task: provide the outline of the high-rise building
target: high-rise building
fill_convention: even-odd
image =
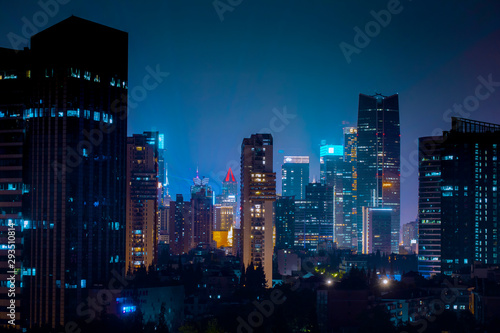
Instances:
[[[307,250],[313,251],[317,251],[318,245],[323,242],[333,242],[334,238],[334,215],[332,201],[333,203],[333,189],[329,185],[318,183],[309,183],[306,188],[306,200],[299,200],[295,201],[295,246],[301,247]]]
[[[449,275],[463,268],[468,268],[475,262],[490,265],[499,265],[498,220],[499,211],[498,190],[499,170],[500,125],[459,118],[452,118],[452,130],[443,133],[443,141],[441,145],[441,253],[441,265],[442,273]]]
[[[379,251],[383,254],[389,255],[392,251],[391,242],[391,225],[393,213],[392,208],[376,208],[364,206],[362,210],[363,220],[363,236],[362,240],[363,246],[363,254],[370,254]]]
[[[407,223],[403,225],[401,229],[402,243],[404,249],[410,253],[416,253],[418,249],[418,221],[413,221]]]
[[[218,205],[227,207],[228,206],[232,207],[232,212],[231,216],[232,218],[231,225],[235,225],[237,218],[239,214],[238,203],[238,194],[237,183],[233,174],[233,173],[230,167],[225,178],[222,183],[222,193],[216,197],[216,202]],[[230,230],[229,229],[224,230]]]
[[[338,237],[338,247],[356,249],[357,247],[357,226],[356,222],[357,214],[357,209],[356,205],[357,201],[357,127],[346,127],[344,130],[344,159],[343,182],[343,222],[345,226],[343,241]]]
[[[276,240],[275,249],[292,249],[294,245],[295,231],[295,201],[294,197],[286,197],[282,196],[277,198],[275,202],[275,218],[276,236]]]
[[[267,281],[267,286],[272,287],[273,230],[273,204],[276,198],[276,176],[273,170],[273,139],[271,134],[254,134],[249,138],[245,138],[242,143],[241,153],[241,218],[243,249],[243,261],[245,268],[252,264],[255,266],[262,265]]]
[[[171,198],[169,194],[168,167],[167,158],[167,151],[165,148],[165,143],[164,134],[159,133],[158,138],[158,180],[160,188],[159,195],[159,205],[164,207],[169,205]]]
[[[284,161],[282,167],[282,196],[294,196],[298,200],[305,200],[305,190],[306,186],[309,182],[309,156],[285,156]]]
[[[332,202],[329,205],[333,207],[333,239],[339,248],[350,248],[351,237],[348,233],[347,226],[344,220],[344,205],[343,201],[344,187],[344,171],[345,167],[344,158],[344,149],[342,145],[327,145],[322,143],[320,150],[320,174],[321,182],[329,187],[332,192],[331,198]]]
[[[192,215],[191,202],[186,202],[181,194],[176,194],[176,201],[171,201],[168,212],[169,212],[169,216],[168,220],[169,224],[168,229],[170,250],[173,255],[181,255],[189,252],[191,248],[192,228]]]
[[[29,228],[25,228],[25,282],[27,301],[25,310],[29,326],[48,325],[52,327],[62,326],[75,317],[78,306],[86,300],[89,289],[105,287],[116,274],[123,274],[125,266],[126,162],[128,55],[128,34],[105,26],[73,16],[32,36],[26,75],[30,80],[29,89],[25,90],[25,105],[23,113],[26,123],[26,164],[22,171],[26,173],[27,205]]]
[[[398,94],[387,97],[379,94],[371,96],[359,94],[357,153],[357,212],[362,212],[362,207],[383,208],[391,208],[393,213],[391,225],[391,246],[392,252],[397,253],[399,249],[400,209],[400,127]],[[358,240],[358,251],[361,252],[362,242],[362,235],[363,214],[357,214]]]
[[[229,206],[225,206],[216,205],[214,206],[215,212],[215,214],[214,229],[218,231],[229,231],[233,225],[233,207]]]
[[[441,273],[441,168],[441,146],[443,142],[443,136],[437,137],[425,137],[419,138],[419,184],[418,219],[418,270],[421,275],[429,277]]]
[[[126,250],[125,259],[127,272],[131,274],[141,267],[148,268],[157,263],[159,220],[158,194],[159,190],[158,171],[158,132],[145,132],[141,134],[137,134],[127,138],[127,171],[126,182],[127,186],[126,195],[127,202],[126,209]]]
[[[21,286],[23,274],[15,274],[14,289],[16,297],[8,298],[10,286],[9,279],[15,270],[20,270],[23,252],[23,234],[24,220],[22,204],[22,196],[27,190],[23,180],[23,160],[24,130],[25,126],[24,115],[26,108],[26,91],[29,87],[31,74],[27,58],[30,51],[18,51],[0,48],[0,240],[1,238],[0,257],[5,258],[5,264],[0,269],[0,280],[4,281],[0,286],[0,292],[3,297],[3,305],[0,309],[0,326],[9,325],[9,321],[13,318],[17,328],[20,328],[21,320]],[[10,298],[15,300],[16,312],[11,319],[9,310],[7,307]],[[12,270],[7,264],[8,253],[16,255],[15,266]]]
[[[204,177],[200,179],[198,176],[192,180],[194,184],[191,187],[191,202],[192,222],[191,220],[192,235],[190,249],[204,244],[210,246],[212,245],[212,233],[214,225],[214,208],[213,203],[214,195],[211,186],[208,185],[209,179]]]

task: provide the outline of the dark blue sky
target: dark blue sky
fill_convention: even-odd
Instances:
[[[393,1],[305,1],[220,0],[225,4],[240,4],[223,13],[222,22],[212,1],[176,0],[148,1],[58,0],[63,2],[45,22],[41,6],[35,1],[17,1],[2,5],[0,47],[13,47],[8,36],[23,36],[25,21],[38,24],[41,30],[73,15],[129,32],[129,92],[141,84],[149,66],[171,74],[129,113],[129,134],[155,129],[165,133],[166,147],[169,151],[169,173],[172,193],[187,193],[198,165],[201,174],[211,178],[215,189],[230,165],[239,180],[239,149],[242,139],[265,128],[273,129],[275,152],[274,166],[279,180],[283,154],[309,155],[311,159],[311,179],[319,174],[319,142],[324,139],[333,144],[341,143],[341,130],[344,124],[356,125],[358,93],[400,94],[402,151],[402,224],[414,219],[417,213],[416,139],[451,127],[444,119],[454,104],[473,103],[480,76],[500,83],[500,3],[496,1],[466,1],[446,0],[437,2],[402,0],[386,26],[373,33],[369,43],[352,56],[349,64],[338,45],[343,42],[354,45],[355,27],[365,30],[365,25],[375,19],[369,12],[386,9]],[[468,118],[499,123],[500,84],[492,83],[487,97],[462,115]],[[288,124],[273,119],[285,109],[291,118],[285,118]]]

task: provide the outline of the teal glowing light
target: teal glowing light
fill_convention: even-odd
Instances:
[[[342,156],[343,154],[343,146],[341,145],[324,145],[320,147],[320,157],[327,156]]]

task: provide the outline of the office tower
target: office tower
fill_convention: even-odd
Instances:
[[[413,221],[403,225],[401,233],[402,237],[402,242],[403,246],[408,252],[412,253],[416,253],[418,248],[418,243],[417,245],[418,237],[418,221]]]
[[[1,241],[0,250],[0,255],[5,263],[0,269],[0,278],[3,283],[0,287],[0,292],[4,299],[0,312],[0,326],[8,325],[11,318],[7,316],[10,312],[7,306],[11,299],[15,299],[16,312],[14,317],[16,326],[20,328],[21,321],[20,317],[21,311],[21,284],[22,274],[15,275],[14,288],[16,297],[8,297],[10,284],[7,279],[11,277],[13,271],[20,270],[23,252],[23,231],[24,224],[22,204],[22,196],[26,189],[23,183],[23,151],[24,137],[23,132],[25,125],[23,116],[25,112],[25,95],[23,90],[29,87],[29,77],[27,57],[28,51],[16,51],[8,49],[0,48],[0,237]],[[11,269],[7,264],[8,254],[15,254],[15,268]]]
[[[344,220],[344,206],[343,202],[344,184],[344,171],[345,167],[344,158],[344,149],[342,145],[326,145],[323,141],[320,150],[320,174],[321,182],[331,188],[332,193],[333,221],[333,239],[340,248],[351,248],[351,236],[347,235],[350,231],[347,230],[347,226]]]
[[[295,231],[295,201],[294,197],[286,197],[282,196],[277,198],[275,202],[275,218],[276,238],[275,249],[292,249],[294,245]]]
[[[130,275],[142,267],[147,269],[152,265],[156,265],[157,259],[159,222],[158,211],[158,194],[159,190],[158,173],[158,132],[145,132],[141,134],[137,134],[127,138],[127,154],[126,197],[127,201],[126,210],[126,249],[125,260],[127,271]]]
[[[233,174],[233,173],[230,167],[225,178],[222,183],[222,193],[216,197],[216,203],[222,206],[228,206],[232,207],[232,216],[233,220],[230,224],[235,224],[239,211],[238,206],[237,183]]]
[[[498,225],[499,206],[498,201],[499,158],[500,134],[500,125],[459,118],[452,118],[452,129],[448,132],[444,132],[441,153],[441,259],[442,273],[449,275],[463,268],[468,268],[475,262],[490,265],[495,265],[499,264]]]
[[[168,206],[171,200],[169,193],[168,169],[167,156],[167,151],[165,148],[165,143],[164,134],[160,133],[158,137],[158,180],[160,185],[159,198],[159,206]]]
[[[243,247],[243,261],[245,268],[252,264],[256,266],[263,265],[268,287],[272,286],[273,231],[273,206],[276,196],[276,176],[273,170],[273,139],[271,134],[254,134],[249,138],[245,138],[242,143],[241,152],[241,212]]]
[[[418,272],[427,277],[441,273],[441,168],[441,146],[443,142],[443,136],[437,137],[425,137],[419,138],[419,180],[418,235]]]
[[[73,16],[31,37],[27,72],[31,89],[25,90],[26,104],[24,111],[26,127],[26,166],[27,204],[27,220],[31,220],[30,229],[25,229],[26,269],[25,283],[27,300],[25,310],[29,326],[48,325],[52,327],[65,324],[76,317],[76,309],[87,299],[88,289],[105,287],[116,274],[123,274],[125,267],[125,240],[127,100],[128,64],[128,34],[108,27]]]
[[[398,94],[387,97],[379,94],[371,96],[359,94],[357,153],[357,212],[362,212],[362,207],[389,208],[393,209],[391,233],[391,248],[394,253],[398,253],[399,241],[400,217],[400,130]],[[357,214],[358,240],[358,251],[361,252],[362,240],[362,230],[363,218],[362,214]]]
[[[282,167],[282,196],[294,196],[298,200],[305,200],[305,190],[306,186],[309,182],[309,156],[285,156],[284,161]]]
[[[363,220],[363,236],[362,240],[363,248],[362,254],[370,254],[379,251],[383,254],[389,255],[392,251],[391,238],[391,227],[393,212],[393,208],[373,208],[364,206],[362,210]]]
[[[313,251],[317,251],[318,246],[323,242],[332,242],[334,239],[334,214],[332,202],[333,202],[333,188],[325,184],[315,183],[309,183],[306,188],[306,200],[299,200],[295,201],[295,246],[301,247],[307,250]]]
[[[338,248],[346,248],[357,249],[357,226],[356,222],[357,214],[356,206],[357,200],[357,127],[347,127],[343,129],[344,137],[344,159],[343,182],[343,215],[345,227],[344,238],[343,242],[339,241]]]
[[[169,240],[170,250],[173,255],[181,255],[185,253],[188,253],[191,248],[192,223],[191,225],[192,217],[191,201],[184,201],[183,195],[177,193],[176,200],[170,202],[169,211]]]
[[[229,231],[233,225],[233,207],[231,206],[222,206],[217,204],[214,206],[215,214],[214,229],[217,231]]]
[[[211,187],[208,185],[209,179],[204,177],[200,179],[197,174],[197,178],[193,178],[193,184],[191,187],[191,203],[192,219],[191,223],[192,233],[190,249],[202,244],[212,245],[212,235],[214,220],[214,212],[213,203],[214,195]]]

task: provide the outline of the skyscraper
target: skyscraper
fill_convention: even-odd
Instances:
[[[169,224],[168,229],[170,250],[173,255],[181,255],[185,253],[188,253],[191,248],[192,226],[191,222],[192,220],[192,215],[191,202],[186,202],[181,194],[176,194],[176,200],[170,202],[169,211],[169,216],[168,220]]]
[[[387,208],[393,208],[391,227],[391,251],[397,254],[399,245],[400,213],[400,131],[398,95],[384,96],[378,94],[371,96],[359,94],[357,152],[357,212],[362,212],[362,207]],[[362,237],[363,214],[357,214],[358,240],[358,251],[361,252]]]
[[[282,196],[294,196],[298,200],[305,200],[305,190],[306,186],[309,182],[309,156],[285,156],[284,161],[282,167]]]
[[[191,187],[191,205],[192,219],[191,224],[192,232],[192,236],[190,248],[194,248],[201,244],[212,245],[212,233],[214,225],[214,208],[213,203],[214,195],[211,186],[208,185],[209,179],[204,177],[200,179],[198,176],[192,180],[194,184]]]
[[[294,197],[282,197],[277,198],[275,202],[275,216],[276,238],[276,243],[275,245],[276,249],[289,249],[293,248],[294,244],[295,230],[295,201]]]
[[[24,115],[26,107],[26,101],[25,90],[29,88],[31,74],[27,59],[29,51],[18,51],[0,48],[0,171],[0,237],[3,241],[0,250],[0,257],[5,258],[5,264],[0,269],[0,279],[7,284],[0,286],[0,291],[5,298],[4,302],[8,302],[8,282],[13,270],[7,266],[8,253],[16,255],[15,269],[20,269],[23,250],[23,243],[22,230],[24,226],[22,203],[22,196],[27,189],[23,181],[23,160],[24,130],[25,126]],[[18,327],[21,323],[21,292],[22,274],[17,274],[14,281],[16,298],[14,298],[16,307],[15,322]],[[9,309],[5,306],[0,307],[0,326],[9,325]],[[9,244],[9,240],[15,242]]]
[[[295,203],[295,245],[311,251],[316,251],[320,243],[325,242],[334,242],[334,225],[333,196],[334,193],[332,187],[325,184],[317,183],[309,183],[306,188],[306,200],[297,200]]]
[[[441,146],[443,142],[443,136],[438,137],[423,137],[419,139],[419,180],[418,191],[419,195],[418,204],[418,271],[424,276],[431,276],[441,273],[441,166]]]
[[[238,203],[238,193],[237,183],[233,174],[231,168],[229,168],[225,178],[222,183],[222,193],[216,197],[216,203],[221,206],[225,207],[229,206],[232,207],[232,211],[231,215],[232,219],[230,227],[236,223],[239,214]]]
[[[26,311],[30,326],[40,325],[63,326],[75,316],[78,305],[84,302],[89,288],[98,288],[107,284],[114,275],[123,273],[125,266],[125,239],[127,98],[128,66],[128,34],[108,27],[72,16],[32,37],[28,73],[32,90],[25,91],[26,151],[30,158],[25,168],[28,193],[30,229],[25,231],[26,261],[26,292],[28,299]]]
[[[320,148],[320,177],[323,184],[327,185],[328,189],[332,194],[327,197],[332,201],[326,205],[333,207],[333,241],[335,241],[340,248],[350,248],[351,236],[347,234],[348,232],[344,217],[344,206],[343,202],[344,186],[344,171],[345,167],[344,158],[344,148],[340,145],[330,145],[322,144]]]
[[[243,262],[246,267],[250,265],[262,265],[266,276],[268,288],[272,286],[273,229],[273,204],[276,198],[276,176],[273,170],[273,138],[271,134],[254,134],[249,138],[245,138],[242,143],[241,152],[241,212],[243,247]]]
[[[126,182],[127,186],[126,225],[126,268],[129,273],[132,273],[139,268],[143,267],[147,269],[152,265],[155,265],[157,261],[159,220],[158,215],[159,210],[158,199],[159,186],[158,185],[158,132],[146,132],[143,134],[137,134],[127,138],[127,173]]]
[[[357,146],[357,127],[346,127],[343,132],[344,134],[344,159],[343,182],[343,216],[345,227],[343,242],[339,241],[338,248],[348,248],[357,249],[357,226],[356,222],[357,216]]]
[[[499,265],[498,220],[499,211],[498,196],[498,180],[500,176],[499,165],[500,125],[459,118],[452,118],[452,130],[443,133],[443,141],[441,145],[441,253],[441,265],[442,273],[449,275],[476,262]]]

